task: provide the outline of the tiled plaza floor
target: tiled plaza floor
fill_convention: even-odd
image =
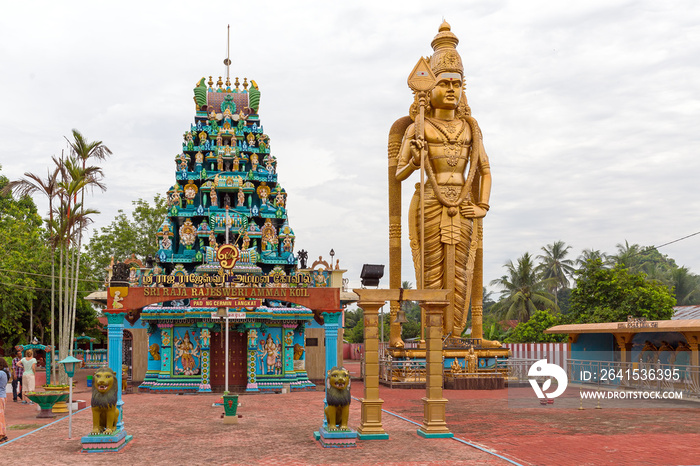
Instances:
[[[356,449],[324,449],[313,438],[313,432],[320,427],[322,419],[323,391],[272,395],[244,395],[239,398],[242,417],[237,425],[223,425],[221,407],[211,407],[219,395],[129,394],[124,396],[126,430],[135,438],[123,452],[108,454],[80,454],[80,438],[92,428],[89,408],[72,416],[73,438],[69,440],[67,418],[38,430],[35,407],[8,401],[8,425],[28,428],[10,430],[11,442],[0,446],[0,454],[8,461],[24,464],[214,464],[465,464],[504,465],[512,463],[453,439],[426,440],[416,434],[417,426],[408,421],[386,413],[382,419],[390,440],[360,441]],[[509,405],[506,391],[446,391],[448,424],[456,437],[481,446],[518,464],[533,465],[675,465],[700,464],[700,404],[671,402],[644,409],[609,408],[603,401],[599,410],[591,400],[584,404],[585,410],[578,410],[576,394],[557,400],[556,407],[541,407],[533,399],[532,408],[516,409]],[[422,422],[424,390],[380,389],[386,410],[418,423]],[[351,426],[356,428],[360,417],[360,402],[351,404]],[[89,399],[89,394],[79,378],[76,398]],[[362,397],[362,381],[353,381],[354,397]],[[531,396],[530,388],[522,388],[522,396]]]

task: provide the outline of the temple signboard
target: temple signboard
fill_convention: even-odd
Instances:
[[[255,308],[262,305],[262,300],[258,299],[251,300],[239,299],[230,300],[220,299],[192,299],[189,306],[196,307],[213,307],[220,308],[218,307],[241,308]]]

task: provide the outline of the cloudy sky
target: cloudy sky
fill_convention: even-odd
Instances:
[[[700,171],[700,6],[693,0],[672,2],[644,1],[463,1],[424,2],[406,1],[294,2],[282,1],[230,2],[10,2],[0,17],[0,86],[4,90],[0,114],[0,162],[3,174],[13,180],[27,171],[45,174],[52,155],[59,155],[72,128],[78,128],[89,140],[101,140],[115,153],[104,166],[108,191],[90,198],[90,205],[102,210],[94,226],[109,225],[119,208],[130,212],[132,200],[165,192],[174,182],[174,157],[181,149],[182,135],[194,118],[193,87],[200,78],[225,74],[226,26],[231,25],[231,76],[256,80],[262,92],[260,116],[278,162],[279,180],[289,194],[290,223],[297,236],[297,249],[305,248],[313,259],[334,249],[353,286],[358,286],[362,263],[388,263],[387,136],[393,121],[406,114],[413,97],[405,81],[419,57],[432,54],[430,43],[444,17],[459,38],[470,107],[480,125],[493,173],[491,208],[485,223],[485,282],[501,276],[504,263],[560,239],[571,245],[573,259],[586,247],[613,253],[620,242],[657,245],[700,231],[698,175]],[[700,274],[700,235],[660,249]],[[403,279],[415,282],[406,240]],[[407,203],[415,175],[404,189]],[[36,198],[42,212],[48,209],[43,199]]]

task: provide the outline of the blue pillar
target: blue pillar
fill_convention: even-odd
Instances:
[[[123,416],[122,383],[122,363],[124,318],[127,313],[107,313],[108,323],[107,329],[108,331],[108,365],[116,374],[116,379],[118,388],[117,395],[118,397],[117,406],[120,412],[119,419],[117,426],[117,430],[123,430],[124,423]]]
[[[341,312],[324,312],[323,315],[324,319],[325,341],[325,347],[326,351],[325,358],[325,363],[324,382],[328,373],[332,368],[337,366],[337,340],[338,330]],[[323,425],[324,430],[328,427],[327,419],[324,414]],[[326,401],[324,398],[324,409],[327,405]]]
[[[325,367],[326,373],[331,369],[337,365],[337,340],[339,324],[342,312],[324,312],[323,315],[324,319],[325,339],[326,354],[325,357]]]
[[[172,368],[172,354],[173,332],[173,324],[162,323],[157,325],[160,330],[161,338],[161,366],[158,378],[169,380],[171,376]]]
[[[52,358],[52,356],[54,351],[52,347],[48,346],[47,346],[45,350],[46,358],[46,383],[47,385],[51,384],[51,368],[53,363]]]

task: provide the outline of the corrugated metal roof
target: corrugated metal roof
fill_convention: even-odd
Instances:
[[[692,306],[678,306],[674,307],[674,315],[670,318],[673,320],[689,320],[700,319],[700,305],[694,305]]]

